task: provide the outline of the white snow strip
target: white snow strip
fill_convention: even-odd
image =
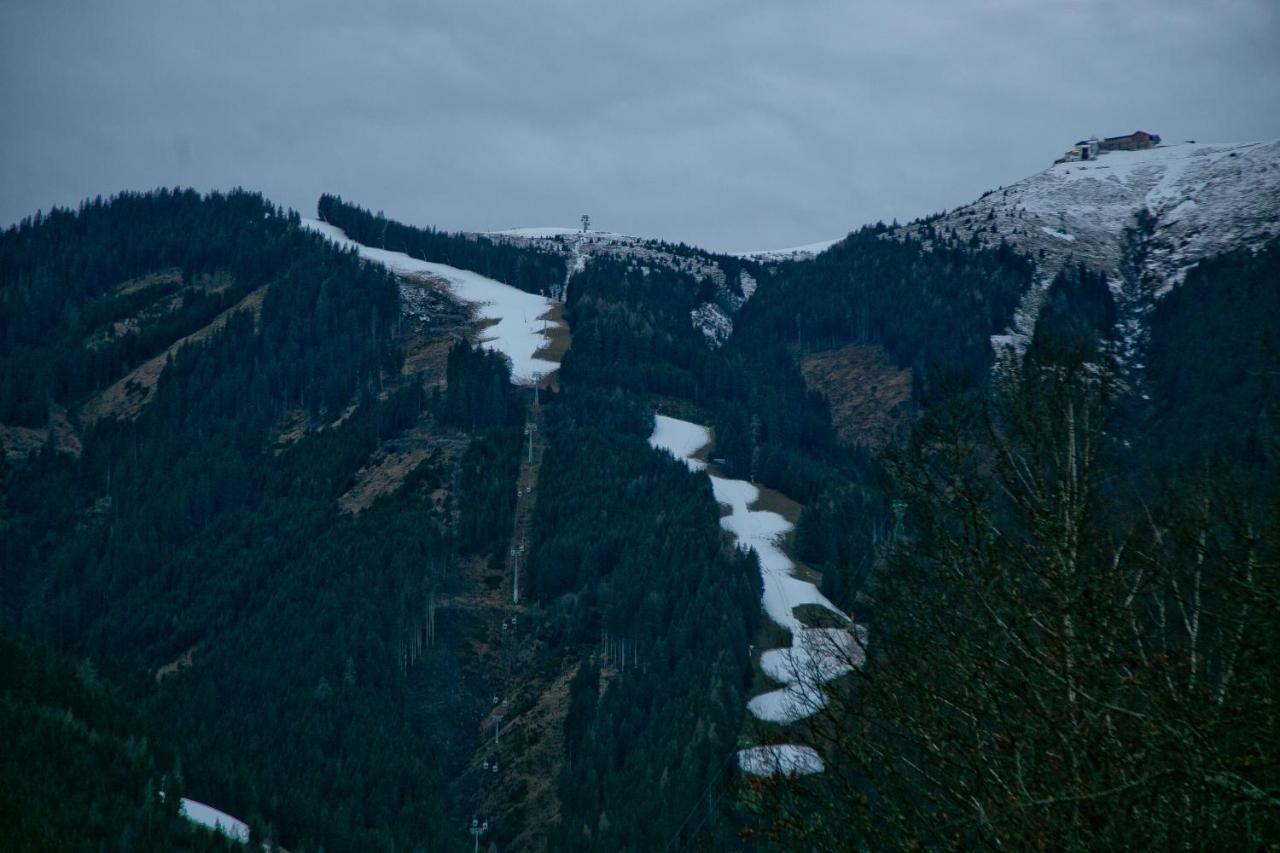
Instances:
[[[730,253],[732,256],[746,259],[763,260],[782,260],[816,256],[845,238],[841,237],[833,239],[781,249],[757,250]]]
[[[238,819],[208,805],[186,798],[181,798],[180,813],[190,820],[219,832],[239,842],[246,843],[250,841],[250,831],[248,825]]]
[[[1053,229],[1046,226],[1041,226],[1041,231],[1049,235],[1068,242],[1073,242],[1077,239],[1074,235]]]
[[[737,755],[739,767],[742,771],[755,776],[768,776],[779,775],[788,776],[818,773],[824,770],[824,763],[816,751],[808,747],[789,745],[775,745],[771,746],[758,746],[740,750]]]
[[[781,516],[771,511],[748,509],[759,497],[758,489],[748,482],[711,476],[713,491],[718,502],[730,508],[730,514],[721,518],[721,526],[735,536],[739,548],[755,550],[760,565],[763,582],[762,603],[765,611],[774,622],[792,632],[797,641],[804,626],[793,614],[794,607],[810,604],[820,606],[840,616],[845,615],[813,585],[792,575],[794,565],[776,543],[794,527]]]
[[[784,684],[783,688],[758,695],[750,700],[747,707],[757,719],[788,725],[811,715],[825,706],[825,695],[817,686],[847,673],[864,663],[866,634],[864,626],[854,625],[850,629],[801,627],[793,636],[793,646],[768,650],[761,655],[761,669],[771,678]]]
[[[819,685],[850,671],[864,662],[865,628],[850,623],[850,628],[809,628],[795,616],[794,609],[807,604],[821,607],[849,622],[848,618],[810,582],[793,576],[794,565],[778,545],[779,539],[794,528],[790,522],[773,511],[749,509],[759,498],[759,489],[748,481],[709,476],[717,502],[729,508],[729,514],[721,517],[721,526],[735,537],[738,548],[756,552],[762,576],[762,607],[770,618],[792,634],[791,647],[766,651],[761,658],[761,666],[766,675],[783,685],[780,689],[756,696],[748,704],[748,710],[760,720],[788,724],[812,715],[826,703]],[[703,426],[657,414],[650,444],[684,460],[692,472],[705,470],[706,464],[691,457],[710,442],[710,432]],[[745,749],[739,753],[739,763],[746,772],[752,772],[768,754]],[[758,749],[804,750],[800,747],[771,747]],[[816,768],[803,772],[821,772],[820,759]]]
[[[352,241],[338,228],[318,220],[302,219],[303,226],[326,236],[343,248],[354,248],[362,258],[382,265],[398,275],[409,276],[427,276],[444,282],[456,298],[474,306],[479,321],[491,323],[481,331],[480,343],[483,347],[506,354],[512,365],[512,381],[517,384],[531,384],[535,373],[545,376],[558,368],[559,364],[533,355],[550,342],[544,329],[559,325],[542,319],[555,305],[551,299],[526,292],[478,274],[443,264],[418,260],[403,253],[373,248]]]

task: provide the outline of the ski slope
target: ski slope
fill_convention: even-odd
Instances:
[[[734,538],[739,548],[756,552],[762,576],[762,607],[771,620],[791,633],[792,645],[764,652],[760,663],[765,673],[783,686],[750,699],[748,709],[757,719],[780,724],[792,723],[816,713],[826,702],[819,685],[845,674],[863,663],[864,629],[852,623],[815,585],[794,575],[795,566],[778,545],[780,538],[793,529],[791,523],[773,511],[750,509],[759,499],[759,490],[749,482],[709,475],[716,501],[730,510],[719,522]],[[650,444],[685,462],[691,471],[706,471],[706,464],[693,456],[712,441],[707,427],[657,414]],[[740,765],[745,772],[778,767],[781,755],[792,772],[821,772],[822,766],[815,752],[810,760],[801,747],[771,747],[745,751],[738,756]],[[828,610],[851,627],[811,628],[795,617],[794,609],[809,604]]]
[[[560,324],[544,319],[555,305],[551,299],[526,292],[478,274],[443,264],[419,260],[402,253],[369,247],[349,239],[342,230],[318,220],[302,219],[303,226],[323,235],[343,248],[356,250],[362,258],[382,265],[400,276],[424,276],[443,282],[456,299],[474,306],[477,319],[485,325],[480,334],[480,343],[484,348],[500,352],[509,358],[512,366],[512,382],[518,384],[532,384],[535,373],[544,376],[559,368],[558,363],[534,355],[550,342],[545,330]]]

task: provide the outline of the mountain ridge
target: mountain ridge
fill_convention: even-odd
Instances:
[[[1079,263],[1106,274],[1120,308],[1121,360],[1131,367],[1139,364],[1146,314],[1157,301],[1185,278],[1187,271],[1204,259],[1242,247],[1255,251],[1280,233],[1280,140],[1209,144],[1189,142],[1135,151],[1111,151],[1090,160],[1058,163],[946,213],[904,225],[892,233],[899,238],[912,237],[929,246],[948,233],[975,246],[994,247],[1005,244],[1034,259],[1038,268],[1036,282],[1025,294],[1009,330],[993,338],[993,347],[1020,355],[1029,343],[1049,285],[1063,266]]]

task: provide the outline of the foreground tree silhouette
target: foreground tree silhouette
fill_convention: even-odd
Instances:
[[[963,847],[1055,849],[1220,849],[1226,844],[1255,846],[1280,836],[1277,695],[1276,503],[1270,493],[1267,514],[1249,506],[1228,473],[1206,474],[1159,506],[1148,506],[1125,471],[1128,452],[1109,427],[1110,389],[1091,370],[1041,366],[995,391],[983,405],[960,404],[932,413],[908,449],[890,462],[908,521],[886,551],[873,583],[868,647],[830,648],[831,655],[867,655],[866,666],[823,688],[826,700],[797,734],[826,761],[822,774],[747,781],[744,800],[758,820],[749,833],[781,844],[821,850]]]

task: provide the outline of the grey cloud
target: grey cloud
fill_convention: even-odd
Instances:
[[[99,193],[180,184],[206,189],[247,186],[307,213],[326,190],[415,223],[470,229],[572,223],[586,210],[601,227],[734,249],[787,245],[832,237],[875,219],[907,219],[955,205],[1039,169],[1081,134],[1150,129],[1170,137],[1226,140],[1280,137],[1280,12],[1271,0],[1084,2],[992,0],[881,3],[839,2],[484,2],[69,3],[11,1],[0,8],[0,223]]]

